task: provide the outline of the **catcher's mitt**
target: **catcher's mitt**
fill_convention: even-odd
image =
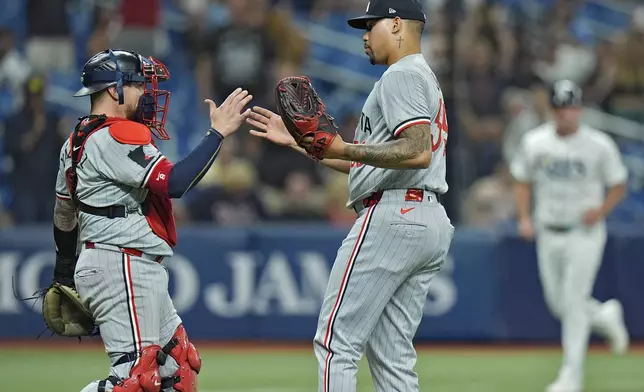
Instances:
[[[95,335],[94,330],[94,321],[89,311],[83,304],[78,294],[74,288],[54,281],[44,294],[42,305],[42,313],[46,324],[54,333],[60,336],[71,337],[91,336]]]
[[[33,297],[24,299],[26,300],[42,298],[42,316],[48,328],[56,335],[68,337],[94,336],[98,334],[91,312],[84,306],[74,286],[73,276],[77,258],[63,255],[57,251],[54,275],[51,285],[35,293]]]
[[[276,87],[276,100],[278,111],[286,127],[298,145],[304,148],[310,156],[319,160],[323,159],[326,151],[338,134],[338,128],[335,124],[332,117],[326,113],[326,107],[311,84],[310,79],[304,76],[298,77],[288,77],[279,81]]]

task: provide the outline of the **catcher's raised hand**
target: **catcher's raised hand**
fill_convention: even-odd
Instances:
[[[249,131],[253,135],[265,139],[278,145],[292,147],[297,145],[295,140],[286,128],[280,116],[267,109],[261,107],[255,106],[246,120],[247,123],[256,128]]]
[[[248,93],[248,91],[238,88],[232,92],[222,104],[218,108],[214,101],[207,99],[205,101],[210,107],[210,113],[211,127],[217,130],[221,135],[225,137],[235,132],[248,117],[251,111],[250,109],[244,110],[246,106],[252,100],[253,96]]]

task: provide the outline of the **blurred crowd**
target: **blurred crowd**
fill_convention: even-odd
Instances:
[[[584,88],[584,106],[640,123],[644,123],[644,74],[641,69],[644,64],[644,8],[627,2],[596,2],[565,0],[546,2],[529,11],[517,12],[516,8],[497,3],[484,5],[467,13],[455,40],[457,67],[460,73],[457,77],[456,115],[460,131],[466,140],[469,172],[465,174],[466,194],[462,201],[462,223],[471,226],[486,227],[499,221],[511,220],[514,216],[514,202],[512,192],[512,180],[507,167],[516,152],[522,136],[528,131],[550,119],[548,89],[553,82],[560,79],[571,79]],[[620,23],[611,12],[622,18]]]
[[[50,222],[59,149],[83,111],[69,102],[68,90],[57,84],[65,75],[77,85],[81,66],[89,56],[108,47],[131,50],[159,58],[168,65],[173,75],[171,113],[174,159],[179,159],[207,128],[204,98],[210,97],[219,102],[239,85],[251,90],[256,104],[273,108],[273,85],[285,75],[310,74],[330,108],[337,108],[337,120],[344,140],[351,140],[368,87],[385,69],[371,67],[359,47],[360,34],[341,27],[347,17],[365,11],[365,0],[0,0],[4,11],[24,2],[24,28],[17,28],[14,18],[0,27],[0,226]],[[513,219],[514,210],[508,164],[523,133],[549,119],[547,88],[554,79],[569,78],[584,86],[586,105],[644,124],[644,10],[626,1],[526,0],[487,1],[481,0],[424,0],[428,17],[422,51],[440,79],[446,98],[450,131],[448,175],[451,188],[446,203],[457,224],[484,226]],[[207,223],[228,226],[250,225],[265,221],[324,221],[341,227],[352,223],[356,214],[346,208],[347,177],[326,169],[307,158],[250,136],[246,127],[225,143],[214,165],[196,189],[186,198],[175,202],[179,223]],[[367,88],[351,87],[340,77],[346,74],[351,81],[366,79]],[[353,54],[343,47],[345,40],[359,42]],[[606,7],[614,13],[592,11],[592,7]]]

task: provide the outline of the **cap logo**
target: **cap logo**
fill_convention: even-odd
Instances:
[[[566,101],[570,92],[569,90],[565,90],[561,89],[556,91],[556,100],[561,103]]]
[[[395,14],[397,11],[395,9],[391,8],[389,8],[389,14]]]
[[[554,94],[554,100],[559,103],[562,104],[569,100],[576,101],[575,96],[576,98],[576,93],[577,89],[576,85],[568,80],[560,80],[555,83]]]
[[[370,2],[368,2],[366,10],[366,12],[369,12],[370,6]]]

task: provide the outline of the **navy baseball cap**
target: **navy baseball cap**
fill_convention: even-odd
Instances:
[[[406,20],[414,20],[426,22],[426,15],[424,14],[420,0],[373,0],[368,3],[365,15],[348,20],[349,26],[358,29],[366,30],[368,21],[373,20],[399,17]]]

